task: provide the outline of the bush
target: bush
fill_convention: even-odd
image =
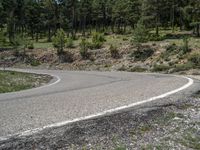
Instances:
[[[175,65],[175,67],[172,72],[176,72],[185,71],[193,68],[193,64],[191,63],[187,63],[185,64],[181,64]]]
[[[178,45],[177,47],[175,43],[172,43],[174,44],[169,44],[171,45],[167,46],[166,51],[169,52],[174,52],[178,50]]]
[[[92,42],[89,46],[90,49],[97,49],[101,48],[103,44],[106,40],[105,41],[105,36],[103,34],[96,32],[94,34],[93,32],[92,38]]]
[[[34,59],[32,59],[30,63],[31,66],[35,66],[35,67],[40,65],[40,62],[38,60]]]
[[[194,66],[199,68],[200,66],[200,53],[194,53],[190,55],[188,61],[189,59],[189,63],[190,61]]]
[[[161,41],[165,40],[165,36],[153,34],[149,34],[148,37],[148,41]]]
[[[20,55],[19,49],[15,48],[13,54],[15,57],[19,57]]]
[[[141,20],[139,21],[138,22],[135,28],[133,35],[132,43],[140,43],[147,42],[148,41],[148,37],[149,33],[148,31]]]
[[[66,52],[62,52],[64,53],[60,55],[60,59],[61,63],[67,62],[68,63],[72,63],[73,61],[73,54],[71,52],[67,51],[64,51]]]
[[[150,57],[154,54],[154,50],[150,48],[143,48],[140,46],[139,45],[138,49],[131,54],[131,57],[134,57],[135,61],[144,61]]]
[[[170,68],[170,66],[166,65],[154,65],[153,69],[151,70],[155,72],[160,72],[169,70]]]
[[[34,49],[34,46],[32,42],[31,41],[28,45],[28,49]]]
[[[109,49],[110,49],[110,51],[111,57],[116,59],[119,58],[120,54],[119,56],[119,52],[117,48],[118,47],[116,47],[112,45],[111,45]]]
[[[32,65],[30,66],[35,66],[35,67],[40,65],[40,63],[37,59],[36,60],[32,54],[31,56],[27,56],[26,59],[26,63]]]
[[[126,38],[121,39],[124,41],[128,41],[130,39]]]
[[[177,54],[179,54],[179,47],[175,44],[170,44],[170,45],[166,47],[166,51],[162,53],[160,57],[166,61],[167,60],[169,60],[170,56]]]
[[[0,32],[0,46],[3,47],[8,44],[7,40],[6,39],[5,33],[1,31]]]
[[[183,46],[179,49],[182,50],[183,54],[185,54],[191,51],[191,49],[189,47],[189,38],[188,37],[184,37],[183,40]]]
[[[141,66],[137,66],[133,68],[129,71],[134,72],[144,72],[148,70],[145,68],[139,67]]]
[[[66,41],[66,47],[69,48],[73,48],[74,46],[73,40],[70,36],[70,38],[67,38]]]
[[[83,38],[80,44],[80,55],[81,55],[83,59],[88,59],[90,55],[89,56],[88,47],[89,43],[87,42],[85,38]]]
[[[28,47],[28,44],[29,42],[26,37],[23,36],[19,34],[17,34],[14,39],[13,38],[12,44],[14,48],[24,48],[24,49]]]
[[[57,47],[57,54],[60,55],[63,53],[65,45],[66,40],[65,39],[65,33],[63,29],[58,29],[60,30],[57,30],[56,34],[53,38],[53,45],[56,49]]]

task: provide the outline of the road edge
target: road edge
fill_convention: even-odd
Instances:
[[[127,105],[126,105],[108,110],[106,110],[102,112],[90,115],[83,117],[77,118],[70,120],[68,120],[56,123],[41,127],[41,128],[32,129],[19,133],[11,135],[6,136],[4,137],[0,137],[0,141],[3,141],[8,139],[11,137],[16,136],[18,137],[27,136],[38,133],[46,129],[55,128],[67,125],[73,123],[75,123],[81,121],[97,118],[108,114],[113,113],[124,110],[147,103],[155,101],[169,96],[184,90],[188,88],[192,85],[194,84],[194,80],[191,78],[183,76],[173,75],[169,75],[172,76],[173,76],[186,79],[188,80],[187,84],[186,84],[179,88],[168,92],[161,95],[150,98],[149,99],[134,103]],[[46,85],[38,88],[42,88],[54,85],[61,81],[59,77],[58,76],[58,80],[55,82],[51,84]]]

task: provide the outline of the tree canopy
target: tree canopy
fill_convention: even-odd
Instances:
[[[0,18],[1,16],[0,25],[1,31],[5,31],[11,43],[14,41],[15,35],[19,34],[27,34],[37,41],[39,37],[46,36],[50,42],[51,41],[57,30],[61,28],[66,32],[68,36],[76,37],[76,33],[81,33],[84,35],[94,29],[98,31],[104,31],[109,30],[113,32],[124,33],[127,27],[135,28],[139,20],[143,20],[144,26],[147,28],[154,28],[158,36],[160,27],[167,28],[171,27],[174,31],[175,26],[180,27],[180,29],[193,29],[196,35],[200,36],[200,0],[8,0],[0,0]]]

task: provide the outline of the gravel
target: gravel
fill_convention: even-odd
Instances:
[[[87,149],[107,149],[111,150],[120,149],[133,149],[137,150],[144,149],[179,149],[183,150],[196,149],[200,149],[200,99],[192,97],[190,98],[166,105],[154,107],[148,106],[144,106],[141,108],[126,111],[95,119],[80,122],[58,128],[50,129],[43,131],[43,132],[26,137],[13,137],[5,141],[0,142],[0,149],[18,149],[22,150],[29,149],[74,149],[78,150]]]

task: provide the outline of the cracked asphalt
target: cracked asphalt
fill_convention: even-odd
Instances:
[[[14,93],[0,94],[0,137],[6,137],[6,136],[24,132],[28,130],[39,128],[60,122],[99,113],[111,109],[138,102],[172,91],[181,87],[188,83],[188,80],[184,78],[167,75],[120,72],[97,72],[75,71],[33,70],[29,70],[30,72],[39,73],[44,73],[60,77],[61,81],[53,85]],[[53,79],[51,83],[56,82],[57,79]],[[18,71],[28,71],[19,69]],[[189,88],[185,90],[190,90],[190,86]]]

